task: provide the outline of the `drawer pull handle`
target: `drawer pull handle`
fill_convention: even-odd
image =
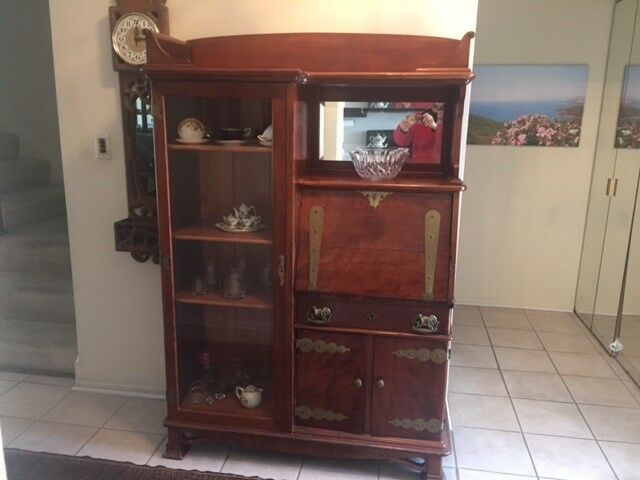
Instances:
[[[360,388],[363,386],[363,382],[361,378],[356,378],[353,383],[354,387],[359,389]]]
[[[308,311],[308,317],[307,319],[309,323],[324,325],[330,323],[332,315],[332,310],[328,307],[321,307],[311,306]]]
[[[435,315],[431,314],[432,315],[417,314],[414,318],[412,329],[417,332],[423,334],[428,334],[437,333],[439,325],[439,320]]]
[[[378,378],[376,382],[377,387],[381,389],[384,388],[385,384],[384,379],[382,378]]]

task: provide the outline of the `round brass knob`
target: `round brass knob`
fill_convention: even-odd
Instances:
[[[353,383],[354,387],[357,388],[361,388],[363,386],[363,382],[361,378],[356,378]]]
[[[380,388],[384,388],[385,384],[383,378],[379,378],[378,380],[377,378],[376,385]]]

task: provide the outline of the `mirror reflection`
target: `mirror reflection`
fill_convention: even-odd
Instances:
[[[359,147],[393,148],[406,147],[410,149],[410,155],[405,163],[424,164],[439,164],[441,159],[444,113],[444,104],[439,102],[386,102],[382,101],[364,102],[327,102],[320,105],[320,159],[334,161],[351,161],[349,152]]]
[[[145,196],[155,196],[155,164],[154,149],[153,126],[153,118],[150,105],[144,98],[137,97],[135,101],[135,107],[134,111],[135,117],[135,156],[139,193]]]

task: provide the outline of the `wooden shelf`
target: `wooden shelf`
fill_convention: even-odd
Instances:
[[[268,295],[262,294],[250,294],[241,299],[237,300],[228,299],[218,292],[214,292],[201,295],[195,295],[189,292],[182,291],[175,294],[174,298],[177,303],[204,305],[222,306],[239,308],[268,310],[272,309],[272,304]]]
[[[219,230],[213,227],[185,227],[177,229],[172,232],[172,238],[176,240],[184,240],[223,243],[255,244],[268,245],[272,245],[272,235],[270,229],[266,229],[261,231],[250,233],[230,233]]]
[[[182,400],[182,408],[203,413],[207,413],[238,416],[247,417],[262,417],[269,418],[273,409],[271,400],[268,396],[263,399],[263,403],[256,408],[243,408],[233,392],[228,394],[225,399],[214,401],[213,405],[199,404],[193,404],[188,399]]]
[[[222,145],[213,143],[199,144],[191,144],[169,143],[167,146],[169,150],[182,151],[213,152],[240,153],[259,153],[269,155],[272,153],[272,148],[258,145],[259,144],[250,143],[239,145]]]
[[[298,178],[296,182],[298,186],[306,188],[375,191],[431,192],[452,192],[462,191],[467,188],[461,180],[446,178],[440,175],[421,176],[415,175],[400,175],[394,179],[375,182],[369,181],[353,175],[332,172],[332,173],[308,175]]]

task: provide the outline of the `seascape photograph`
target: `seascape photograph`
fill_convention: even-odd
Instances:
[[[476,78],[472,84],[468,140],[468,144],[475,145],[542,146],[557,147],[575,147],[579,145],[582,120],[588,80],[588,65],[520,66],[479,66],[475,68]]]

